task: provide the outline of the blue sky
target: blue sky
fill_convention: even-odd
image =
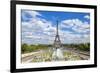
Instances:
[[[54,22],[56,21],[53,21],[55,17],[56,19],[58,16],[59,21],[61,21],[67,19],[73,19],[77,18],[83,21],[85,21],[89,22],[90,21],[84,18],[85,15],[89,15],[90,17],[89,13],[85,13],[71,12],[58,12],[54,11],[56,12],[52,11],[37,11],[44,16],[43,17],[43,18]]]
[[[22,10],[21,13],[21,17],[22,33],[22,43],[35,44],[52,44],[54,40],[56,33],[56,20],[60,21],[59,22],[59,32],[60,38],[62,43],[86,43],[90,41],[90,13],[84,13],[80,12],[82,13],[76,12],[64,12],[48,11],[40,11],[26,10]]]

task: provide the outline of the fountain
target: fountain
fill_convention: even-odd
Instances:
[[[62,48],[59,48],[55,50],[54,51],[52,55],[52,59],[55,60],[64,60]]]

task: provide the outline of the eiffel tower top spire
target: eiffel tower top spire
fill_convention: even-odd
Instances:
[[[56,35],[58,35],[58,21],[57,19],[56,31]]]

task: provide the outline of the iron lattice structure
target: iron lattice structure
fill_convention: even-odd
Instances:
[[[54,48],[58,49],[57,48],[63,47],[62,46],[59,34],[58,29],[58,22],[57,20],[56,30],[56,34],[54,42],[54,46],[53,44]]]

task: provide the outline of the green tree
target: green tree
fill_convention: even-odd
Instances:
[[[29,48],[27,44],[25,42],[23,45],[22,43],[21,49],[22,53],[24,53],[28,52],[28,48]]]

